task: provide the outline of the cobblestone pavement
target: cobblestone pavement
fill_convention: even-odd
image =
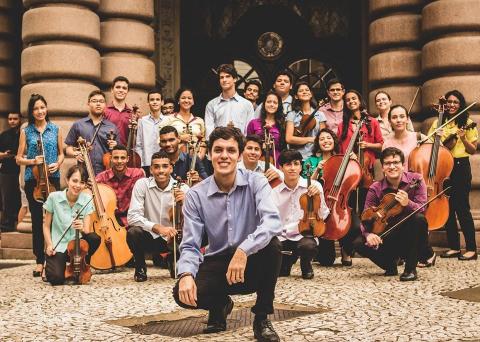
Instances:
[[[280,278],[277,288],[275,302],[326,308],[328,312],[273,323],[283,341],[480,341],[480,303],[456,300],[441,296],[442,292],[480,285],[480,261],[462,262],[455,260],[437,260],[437,265],[430,269],[419,269],[419,281],[408,283],[400,283],[397,277],[383,277],[381,271],[365,259],[354,259],[354,267],[348,268],[341,267],[323,268],[315,266],[315,277],[313,281],[301,280],[298,267],[294,268],[291,278]],[[172,281],[165,270],[149,267],[149,280],[145,283],[134,283],[132,269],[112,274],[94,274],[91,284],[84,286],[65,286],[53,287],[30,275],[34,264],[23,266],[0,270],[0,341],[173,341],[177,339],[156,335],[136,335],[128,328],[105,323],[110,320],[166,313],[179,310],[171,296]],[[246,341],[254,339],[251,326],[209,336],[201,335],[182,340],[189,341]],[[251,296],[233,297],[236,302],[255,299]]]

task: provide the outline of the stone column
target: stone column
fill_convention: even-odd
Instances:
[[[18,15],[17,11],[18,9],[13,0],[0,0],[0,119],[0,132],[7,127],[5,118],[8,113],[19,110],[16,99],[17,95],[18,80],[17,51],[16,39],[18,38],[16,34],[15,20]]]
[[[412,101],[417,88],[421,83],[421,68],[420,33],[421,17],[420,12],[424,0],[369,0],[369,10],[371,21],[369,28],[369,48],[370,52],[369,67],[369,111],[375,112],[374,96],[378,90],[386,90],[391,96],[394,104],[402,104],[408,108]],[[418,98],[411,112],[412,118],[421,111],[421,99]]]
[[[468,104],[474,101],[480,101],[480,2],[476,0],[440,0],[431,3],[424,7],[422,14],[422,33],[425,43],[422,50],[422,73],[424,81],[422,102],[424,107],[432,103],[438,102],[438,98],[450,90],[457,89],[463,93]],[[480,167],[480,157],[478,153],[469,158],[472,165],[472,190],[470,194],[470,201],[477,231],[477,246],[480,239],[480,175],[478,171]],[[470,112],[471,117],[479,124],[480,118],[478,111],[480,105],[477,104]],[[424,129],[431,123],[432,119],[425,120]]]
[[[88,113],[87,104],[88,94],[93,90],[98,89],[95,84],[100,80],[100,55],[96,48],[100,39],[100,21],[98,16],[94,11],[98,6],[100,0],[73,0],[67,1],[23,0],[26,11],[23,16],[22,37],[25,48],[22,53],[21,60],[21,74],[25,84],[21,90],[21,112],[26,115],[28,102],[31,93],[38,93],[44,96],[48,103],[49,115],[54,123],[60,126],[64,137],[72,122]]]
[[[154,7],[153,0],[101,0],[99,10],[101,17],[101,37],[100,48],[102,53],[101,62],[101,84],[111,101],[110,85],[113,79],[120,75],[127,77],[130,82],[130,90],[126,102],[131,105],[137,104],[143,113],[148,113],[148,107],[146,97],[147,92],[155,86],[155,65],[150,57],[155,51],[154,38],[154,31],[150,25],[154,16]]]

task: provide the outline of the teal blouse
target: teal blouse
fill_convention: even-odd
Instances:
[[[43,206],[45,210],[53,215],[51,229],[51,235],[53,247],[56,245],[63,232],[70,224],[80,210],[82,210],[80,214],[80,218],[90,214],[94,211],[92,200],[82,211],[84,205],[91,199],[91,195],[81,192],[75,204],[71,208],[68,202],[66,195],[66,189],[62,191],[51,192]],[[75,231],[72,227],[64,236],[56,249],[57,252],[65,253],[68,243],[75,238]]]
[[[318,156],[313,155],[309,157],[304,161],[303,166],[302,174],[301,174],[303,178],[307,178],[307,166],[308,164],[311,165],[311,170],[312,174],[317,167],[319,163],[319,162],[323,160],[323,156],[322,155]],[[323,173],[323,170],[319,170],[319,177],[321,177]]]

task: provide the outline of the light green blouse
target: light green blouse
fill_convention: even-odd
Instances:
[[[75,204],[71,208],[68,202],[66,195],[66,189],[62,191],[57,191],[50,194],[43,206],[46,211],[52,214],[51,235],[53,247],[56,245],[64,230],[70,225],[77,214],[81,209],[80,218],[81,218],[92,213],[94,210],[92,200],[82,211],[83,206],[92,198],[89,194],[81,192]],[[70,228],[61,241],[56,249],[57,252],[64,253],[67,247],[69,241],[73,240],[75,237],[75,232],[73,228]]]
[[[311,171],[313,175],[313,173],[317,167],[319,163],[319,162],[323,160],[323,156],[322,155],[318,156],[313,155],[309,157],[303,162],[303,164],[302,177],[307,178],[307,166],[308,164],[311,165]],[[319,177],[321,177],[323,173],[323,170],[320,170],[319,175]]]

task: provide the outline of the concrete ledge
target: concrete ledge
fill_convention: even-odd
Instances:
[[[419,43],[420,38],[421,16],[416,14],[401,14],[384,17],[376,20],[371,23],[369,27],[369,43],[371,48],[375,50],[401,45],[408,46],[413,46]]]
[[[3,248],[26,249],[32,249],[32,234],[16,232],[13,232],[9,233],[2,233],[1,247]]]
[[[369,60],[369,82],[385,82],[408,79],[410,82],[414,82],[421,74],[421,52],[416,50],[400,50],[396,51],[392,51],[380,53],[372,56]]]
[[[3,260],[4,259],[11,259],[30,260],[35,260],[35,257],[31,249],[24,249],[4,248],[0,248],[0,254]]]

